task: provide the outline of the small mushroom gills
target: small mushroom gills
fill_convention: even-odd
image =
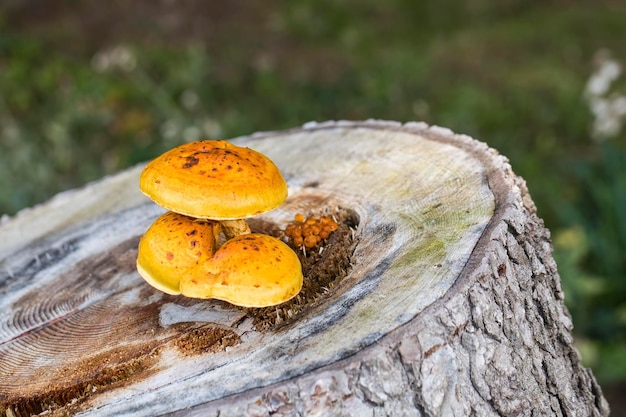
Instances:
[[[219,220],[227,238],[251,232],[244,219],[272,210],[282,204],[287,196],[287,183],[274,163],[264,155],[251,149],[237,146],[225,141],[217,140],[207,140],[184,144],[166,152],[149,163],[142,172],[140,179],[140,189],[155,202],[165,208],[191,217]]]
[[[180,294],[179,285],[180,278],[190,273],[208,258],[212,257],[217,248],[221,226],[218,222],[193,218],[169,211],[157,218],[141,238],[139,243],[136,267],[140,275],[151,285],[159,290],[172,295]]]
[[[299,259],[290,247],[280,240],[265,234],[252,233],[237,236],[225,242],[210,259],[203,263],[202,268],[194,269],[193,273],[180,277],[180,291],[182,295],[193,298],[211,298],[223,300],[236,305],[246,307],[265,307],[282,303],[294,297],[301,290],[303,282],[302,268]]]

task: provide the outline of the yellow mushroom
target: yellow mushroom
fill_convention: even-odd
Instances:
[[[167,152],[150,162],[143,171],[140,178],[140,189],[158,204],[167,209],[192,217],[219,220],[222,224],[224,233],[229,238],[242,234],[250,233],[249,227],[243,219],[269,211],[281,205],[287,197],[287,185],[282,175],[276,166],[269,158],[251,149],[237,146],[225,141],[215,140],[205,140],[182,145]]]
[[[172,295],[180,294],[179,285],[180,278],[188,274],[190,270],[195,270],[209,258],[213,255],[217,248],[217,241],[221,228],[219,222],[208,220],[196,219],[170,211],[160,216],[150,227],[140,239],[136,266],[139,273],[149,284],[159,290]]]
[[[292,298],[300,291],[303,281],[301,264],[296,254],[283,242],[268,235],[253,233],[235,237],[225,242],[212,257],[185,276],[180,279],[180,293],[188,297],[220,299],[239,306],[250,307],[264,307],[279,304]]]
[[[263,307],[287,301],[300,291],[303,281],[301,265],[297,256],[284,242],[267,235],[252,233],[244,219],[274,209],[283,203],[287,196],[287,185],[281,173],[271,160],[256,151],[236,146],[224,141],[207,140],[182,145],[165,153],[148,164],[141,174],[140,189],[158,204],[170,210],[156,221],[140,240],[137,267],[140,274],[151,286],[170,294],[182,294],[189,297],[221,299],[237,305],[249,307]],[[228,239],[221,248],[217,249],[219,235],[222,230]]]

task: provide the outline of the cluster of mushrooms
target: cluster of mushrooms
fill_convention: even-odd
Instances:
[[[285,235],[294,246],[299,247],[312,248],[316,246],[322,241],[327,239],[333,231],[337,230],[338,224],[334,219],[328,216],[314,217],[305,218],[302,213],[296,214],[292,223],[288,224],[285,230]]]
[[[150,285],[165,293],[203,299],[210,298],[223,300],[235,305],[247,307],[264,307],[279,304],[292,298],[300,291],[303,281],[302,268],[296,253],[281,240],[265,234],[252,233],[245,219],[271,210],[282,204],[287,196],[287,185],[281,173],[272,161],[261,153],[220,140],[207,140],[180,145],[150,162],[140,176],[140,189],[152,200],[169,211],[157,218],[140,240],[138,250],[137,271]],[[220,244],[222,233],[226,241]]]

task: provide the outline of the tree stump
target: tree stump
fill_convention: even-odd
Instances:
[[[571,333],[572,323],[565,305],[548,232],[539,218],[523,180],[513,173],[506,158],[484,144],[442,128],[413,123],[369,121],[312,123],[295,130],[257,134],[232,140],[268,155],[282,171],[289,185],[289,198],[283,206],[251,222],[251,228],[279,236],[295,214],[335,216],[341,227],[319,248],[299,251],[306,279],[302,294],[286,304],[263,309],[245,309],[214,300],[193,300],[161,293],[146,284],[134,270],[138,238],[163,210],[138,192],[140,166],[58,196],[44,204],[22,212],[0,223],[0,415],[4,415],[177,416],[497,416],[607,416],[609,408],[591,372],[581,366]]]

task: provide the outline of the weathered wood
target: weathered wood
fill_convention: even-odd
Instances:
[[[276,163],[288,181],[290,196],[285,205],[261,217],[260,224],[284,227],[295,213],[350,212],[356,218],[355,245],[347,274],[299,310],[275,309],[284,325],[261,326],[250,311],[221,302],[189,300],[159,293],[143,282],[134,269],[138,237],[162,211],[138,192],[140,166],[66,194],[0,223],[0,409],[12,416],[32,413],[153,416],[158,415],[350,415],[354,416],[525,415],[608,415],[608,407],[590,371],[583,368],[572,344],[572,323],[566,310],[547,231],[539,218],[523,181],[514,175],[506,159],[482,143],[450,131],[417,123],[405,124],[371,121],[312,124],[290,131],[257,134],[233,141],[265,153]]]

